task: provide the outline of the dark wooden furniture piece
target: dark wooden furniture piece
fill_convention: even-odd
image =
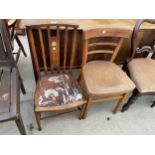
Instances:
[[[120,67],[115,64],[114,61],[123,43],[124,39],[128,38],[129,34],[129,31],[124,29],[105,29],[100,28],[96,29],[91,29],[84,32],[84,41],[83,56],[83,60],[81,74],[79,77],[79,82],[82,76],[85,86],[86,86],[87,98],[87,103],[85,107],[82,111],[80,117],[81,118],[85,118],[88,111],[88,107],[89,107],[91,103],[96,102],[102,101],[119,99],[118,103],[113,111],[113,113],[115,113],[120,110],[122,106],[124,101],[128,95],[128,93],[132,91],[135,87],[134,83],[130,80],[126,74],[122,71]],[[110,61],[99,60],[89,61],[89,56],[93,55],[97,55],[95,54],[106,54],[110,57]]]
[[[16,55],[16,62],[17,64],[22,50],[23,55],[26,57],[27,57],[27,55],[23,46],[18,36],[15,27],[16,29],[17,19],[14,20],[9,20],[7,21],[9,29],[11,42],[12,43],[12,47],[14,50],[14,42],[16,41],[19,47],[18,51],[17,52],[13,52],[14,55]]]
[[[155,20],[147,19],[141,19],[143,20],[138,20],[136,24],[135,25],[132,36],[132,45],[131,43],[132,54],[131,56],[124,65],[123,69],[127,71],[129,75],[134,82],[136,86],[131,97],[129,98],[127,103],[123,106],[122,111],[123,112],[129,109],[130,106],[135,102],[138,97],[142,95],[155,94],[155,60],[153,60],[154,56],[155,48],[154,43],[152,47],[150,46],[142,46],[144,47],[139,46],[138,37],[140,26],[144,23],[146,23],[155,24]],[[143,57],[141,58],[136,58],[137,54],[139,54],[140,53]],[[153,103],[152,107],[155,105],[155,101],[154,104]],[[155,36],[154,39],[155,41]]]
[[[18,71],[18,68],[16,63],[13,57],[12,52],[12,47],[11,42],[9,36],[10,38],[9,30],[7,25],[7,21],[3,19],[0,19],[0,40],[1,38],[0,47],[0,66],[7,66],[16,67]],[[26,94],[26,91],[24,86],[23,81],[19,72],[19,76],[21,83],[21,89],[23,94]]]
[[[13,68],[9,66],[0,66],[0,123],[3,122],[14,120],[15,120],[17,126],[19,130],[22,135],[26,135],[26,130],[25,130],[23,122],[21,117],[20,110],[20,82],[18,72],[16,68]]]
[[[18,127],[21,133],[22,134],[26,134],[23,123],[21,118],[20,111],[20,88],[21,88],[24,95],[26,92],[23,84],[22,79],[20,75],[12,54],[12,49],[10,40],[9,36],[9,32],[6,20],[2,19],[0,19],[0,122],[3,122],[11,120],[15,120]]]
[[[84,108],[86,102],[78,84],[74,77],[73,70],[74,61],[76,52],[76,47],[77,31],[78,25],[58,24],[48,24],[46,25],[37,25],[27,26],[26,30],[28,38],[31,51],[31,55],[33,60],[34,70],[37,83],[34,99],[35,105],[35,109],[34,109],[39,130],[41,130],[41,122],[40,124],[41,117],[41,113],[45,112],[54,111],[61,111],[81,106]],[[61,59],[63,63],[59,63]],[[42,57],[42,60],[38,59]],[[64,34],[62,38],[62,33]],[[68,54],[71,53],[71,55]]]

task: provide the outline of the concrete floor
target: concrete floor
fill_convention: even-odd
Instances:
[[[25,96],[21,95],[21,114],[28,134],[32,134],[36,135],[40,134],[49,135],[65,135],[70,135],[77,134],[75,135],[90,134],[96,134],[94,135],[100,134],[109,135],[138,134],[155,134],[155,108],[149,108],[155,98],[154,96],[144,96],[138,99],[134,105],[128,111],[124,113],[119,112],[115,115],[112,114],[112,110],[117,102],[110,101],[112,102],[108,102],[93,104],[90,108],[87,119],[83,120],[78,120],[79,112],[77,110],[73,112],[57,116],[58,117],[52,117],[42,120],[42,125],[43,131],[38,131],[34,115],[33,108],[33,94],[35,89],[35,85],[33,72],[30,54],[26,36],[20,38],[23,43],[28,57],[26,58],[21,55],[20,60],[18,65],[23,78],[27,93]],[[0,125],[0,135],[18,135],[19,132],[14,121],[2,123]],[[32,130],[30,126],[35,126]],[[108,122],[107,117],[111,118]],[[51,113],[45,114],[50,115]]]

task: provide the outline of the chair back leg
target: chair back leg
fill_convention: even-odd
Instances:
[[[135,102],[140,95],[140,94],[137,89],[134,89],[134,90],[131,97],[129,98],[126,104],[125,103],[121,111],[122,112],[127,111],[132,104],[135,103]]]
[[[83,105],[83,107],[81,111],[79,119],[80,118],[81,119],[85,119],[88,112],[88,110],[92,100],[92,95],[89,95],[88,98],[87,103]]]

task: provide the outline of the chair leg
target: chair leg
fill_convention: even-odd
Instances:
[[[21,50],[21,48],[19,48],[17,54],[15,62],[16,60],[16,64],[17,64],[20,56]]]
[[[82,117],[86,107],[87,102],[86,104],[85,104],[82,106],[79,118],[80,120],[83,119]]]
[[[26,91],[22,80],[21,83],[21,89],[23,94],[26,94]]]
[[[82,73],[80,71],[80,73],[77,80],[78,82],[79,84],[80,82],[82,77]]]
[[[85,119],[88,112],[88,109],[92,100],[92,96],[90,95],[89,95],[87,103],[85,104],[84,105],[81,111],[79,119],[80,118],[81,119]]]
[[[77,108],[80,112],[82,108],[81,107],[81,106],[78,106]]]
[[[19,72],[19,77],[21,84],[21,89],[23,94],[26,94],[26,92],[22,78]]]
[[[125,93],[121,99],[120,98],[114,110],[113,111],[114,115],[115,114],[119,111],[120,111],[121,108],[123,104],[125,99],[127,98],[128,94],[127,92],[126,95]]]
[[[136,100],[140,95],[140,94],[137,89],[134,89],[134,90],[131,97],[129,98],[126,104],[125,103],[122,109],[121,112],[127,111],[129,108]]]
[[[41,112],[35,112],[36,119],[38,127],[38,130],[41,131],[42,130],[41,125]]]
[[[153,103],[150,107],[152,108],[155,107],[155,101],[153,101]]]
[[[26,135],[27,134],[22,120],[21,116],[19,115],[18,119],[15,120],[17,126],[21,134],[22,135]]]
[[[15,38],[18,44],[18,45],[21,49],[25,57],[27,57],[27,55],[23,46],[20,40],[17,35],[17,33],[15,37]]]

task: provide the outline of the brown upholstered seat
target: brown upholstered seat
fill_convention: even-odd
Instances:
[[[91,61],[84,65],[83,70],[82,69],[83,73],[84,80],[88,89],[89,93],[97,95],[107,96],[120,94],[128,92],[133,90],[135,87],[134,83],[130,80],[126,74],[126,73],[123,72],[120,67],[113,63],[108,61]]]
[[[155,60],[143,58],[136,58],[138,59],[133,59],[128,65],[128,70],[129,68],[130,75],[132,79],[136,85],[137,88],[140,93],[153,92],[155,92]]]
[[[36,100],[36,111],[37,109],[40,110],[42,106],[43,107],[48,107],[48,108],[52,107],[53,110],[59,110],[63,108],[63,106],[68,106],[68,108],[72,108],[77,106],[77,102],[79,106],[79,103],[83,104],[84,102],[84,98],[76,82],[73,77],[73,76],[66,74],[59,74],[57,75],[53,75],[43,76],[38,82],[35,96]]]

